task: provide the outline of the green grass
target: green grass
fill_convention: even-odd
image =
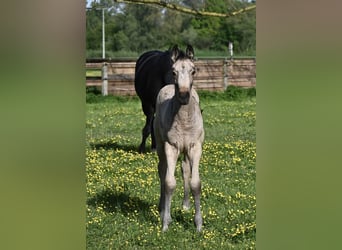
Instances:
[[[126,58],[137,59],[144,51],[140,52],[128,51],[122,50],[124,51],[114,51],[106,50],[106,58]],[[220,51],[210,50],[205,50],[195,49],[195,56],[200,58],[202,57],[207,58],[214,57],[212,58],[219,57],[230,57],[228,52],[228,48],[225,50]],[[249,51],[239,52],[234,51],[234,57],[255,57],[256,54],[254,49]],[[102,58],[102,50],[87,50],[86,53],[86,58]],[[163,48],[159,48],[158,50],[164,51],[168,49],[167,47]],[[181,49],[185,50],[185,46],[180,46],[180,50]]]
[[[100,69],[87,69],[86,72],[86,77],[101,77],[102,75],[102,70]]]
[[[86,128],[86,142],[87,200],[86,209],[87,249],[256,249],[256,98],[247,94],[240,98],[230,98],[228,92],[214,94],[204,92],[200,93],[206,136],[200,166],[202,185],[201,205],[204,221],[203,232],[197,233],[193,223],[194,207],[188,212],[182,211],[182,184],[180,164],[176,172],[177,187],[174,193],[171,213],[173,220],[166,233],[161,233],[161,223],[157,208],[159,197],[159,182],[157,170],[157,153],[138,154],[137,150],[141,137],[141,130],[144,124],[144,117],[139,99],[135,97],[97,97],[86,104],[87,109]]]

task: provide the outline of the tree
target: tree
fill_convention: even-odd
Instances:
[[[222,20],[222,29],[221,37],[222,41],[226,41],[226,43],[229,41],[233,42],[234,46],[234,50],[239,53],[250,54],[255,54],[256,44],[256,24],[255,19],[256,21],[255,11],[250,11],[242,14],[232,19],[226,19]]]
[[[253,5],[245,1],[235,0],[204,0],[200,1],[190,0],[169,0],[164,2],[175,6],[193,11],[200,14],[185,14],[181,11],[166,7],[162,9],[161,5],[114,3],[109,4],[110,0],[102,0],[101,3],[93,3],[92,9],[87,11],[87,51],[100,51],[102,44],[102,21],[101,4],[107,4],[110,8],[105,10],[106,34],[106,50],[114,52],[117,51],[133,51],[140,54],[141,52],[152,49],[166,49],[175,44],[182,46],[186,44],[192,44],[196,49],[207,50],[226,51],[229,41],[234,42],[234,49],[236,52],[253,54],[255,51],[255,10],[245,11],[231,17],[222,17],[212,16],[212,14],[233,13]],[[157,0],[135,0],[137,1],[147,1],[162,2]],[[202,15],[206,13],[212,13],[209,15]],[[98,56],[102,55],[98,52]]]

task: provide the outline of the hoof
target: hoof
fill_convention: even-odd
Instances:
[[[140,145],[138,149],[138,152],[141,154],[146,152],[146,150],[144,146]]]
[[[164,225],[162,229],[162,232],[166,232],[168,229],[168,225]]]
[[[170,217],[166,217],[166,219],[165,217],[162,223],[163,227],[162,226],[162,231],[165,232],[168,230],[168,227],[172,220]]]
[[[190,209],[190,207],[185,205],[183,205],[183,210],[185,211],[189,211]]]
[[[195,216],[195,220],[194,218],[195,222],[196,228],[198,232],[201,232],[202,228],[203,221],[201,216],[199,215],[200,216]]]
[[[188,211],[189,211],[190,207],[190,206],[189,202],[183,202],[183,210]]]

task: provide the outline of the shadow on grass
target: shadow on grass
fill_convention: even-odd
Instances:
[[[152,204],[140,199],[139,197],[131,197],[128,193],[114,192],[108,189],[98,194],[94,197],[88,200],[87,203],[89,205],[95,207],[101,206],[105,212],[112,213],[121,213],[126,216],[129,214],[133,214],[138,212],[140,218],[144,220],[149,220],[154,223],[158,222],[151,210]]]
[[[144,221],[148,220],[155,224],[159,224],[160,222],[156,217],[151,210],[154,204],[142,200],[138,197],[132,197],[126,193],[117,193],[112,191],[108,189],[98,194],[94,197],[88,200],[87,203],[90,206],[95,207],[102,207],[105,212],[110,213],[120,213],[126,216],[134,214],[137,214],[139,220]],[[195,230],[195,227],[193,219],[193,215],[191,211],[185,212],[180,210],[176,210],[173,212],[171,211],[173,219],[173,223],[177,222],[183,225],[184,229],[191,230],[191,229]]]
[[[120,144],[116,142],[106,142],[102,143],[91,143],[90,146],[93,149],[100,149],[102,148],[106,150],[117,150],[115,149],[123,150],[129,152],[131,151],[138,152],[138,146],[134,145],[128,145]]]

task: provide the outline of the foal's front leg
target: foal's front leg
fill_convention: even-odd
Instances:
[[[192,149],[191,148],[189,159],[190,157],[191,171],[192,171],[190,184],[192,192],[194,198],[195,208],[195,217],[194,219],[196,227],[199,232],[201,231],[203,222],[200,207],[201,185],[201,183],[199,173],[199,164],[202,152],[202,146],[200,143],[196,143]]]
[[[166,142],[164,147],[166,158],[166,170],[164,186],[164,206],[161,213],[163,226],[162,230],[165,231],[168,229],[168,226],[172,219],[171,218],[171,214],[170,212],[172,196],[174,190],[176,186],[176,180],[174,176],[175,169],[177,161],[178,155],[178,149]]]

